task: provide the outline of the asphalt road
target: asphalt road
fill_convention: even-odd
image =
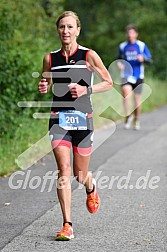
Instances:
[[[85,193],[84,189],[79,189],[77,183],[73,183],[72,208],[72,218],[75,235],[75,239],[69,242],[56,242],[54,237],[62,226],[60,207],[57,200],[55,182],[50,193],[48,192],[50,180],[41,193],[42,183],[35,190],[29,189],[33,176],[40,176],[41,180],[49,170],[51,175],[55,170],[55,162],[51,154],[30,169],[24,171],[24,175],[18,174],[12,182],[14,186],[17,186],[18,179],[25,180],[20,189],[11,189],[9,186],[9,178],[0,178],[0,248],[2,252],[22,251],[58,251],[62,252],[77,251],[96,251],[143,252],[147,251],[152,252],[167,252],[167,246],[166,217],[167,203],[166,197],[167,193],[167,132],[167,107],[165,106],[150,113],[146,113],[141,116],[142,129],[140,131],[128,130],[124,130],[121,123],[117,125],[115,131],[112,135],[113,126],[102,129],[96,133],[95,145],[100,145],[93,153],[91,161],[90,168],[96,178],[99,189],[99,194],[101,198],[101,207],[98,213],[94,215],[88,213],[85,206]],[[101,146],[100,140],[106,139]],[[25,182],[27,175],[27,187]]]

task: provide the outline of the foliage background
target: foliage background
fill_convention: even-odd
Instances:
[[[146,67],[146,73],[153,81],[154,93],[157,93],[157,98],[152,101],[152,105],[147,107],[152,108],[167,101],[166,93],[167,77],[167,59],[166,55],[167,49],[167,34],[166,30],[167,24],[167,0],[88,0],[35,0],[23,0],[19,1],[15,0],[0,0],[0,90],[1,100],[0,107],[1,121],[0,126],[1,136],[1,140],[3,151],[0,152],[2,161],[8,162],[10,154],[13,150],[11,147],[13,139],[17,136],[17,146],[20,146],[18,153],[29,146],[28,138],[33,139],[47,128],[40,122],[32,122],[32,114],[40,108],[28,109],[18,108],[17,102],[25,100],[30,101],[51,100],[51,94],[43,95],[39,94],[37,86],[40,76],[36,79],[32,77],[32,72],[41,72],[43,58],[45,54],[60,47],[60,43],[56,34],[56,29],[55,22],[59,14],[65,10],[72,10],[77,12],[81,20],[82,28],[80,36],[78,40],[80,44],[93,49],[98,52],[107,68],[117,57],[118,47],[119,43],[125,40],[125,28],[129,23],[133,23],[137,25],[139,29],[139,39],[143,40],[148,46],[153,56],[153,63],[151,67]],[[22,128],[22,125],[27,125],[26,135]],[[23,143],[18,139],[26,138]]]
[[[38,100],[47,99],[47,96],[42,96],[38,93],[37,86],[38,79],[34,79],[31,74],[34,72],[41,72],[43,56],[53,48],[59,47],[59,42],[57,42],[55,34],[55,16],[59,15],[59,13],[63,11],[62,1],[51,1],[47,3],[45,1],[21,0],[23,1],[10,0],[6,1],[2,0],[0,3],[0,34],[1,38],[0,43],[0,75],[1,107],[0,105],[1,121],[0,128],[3,135],[7,132],[12,136],[15,129],[18,125],[18,116],[29,116],[34,111],[27,109],[20,109],[17,105],[18,101],[27,100],[31,101]],[[54,13],[52,14],[52,9],[55,9]]]
[[[167,0],[108,0],[102,1],[96,0],[78,0],[77,2],[73,0],[68,1],[62,0],[21,0],[23,1],[10,0],[6,1],[2,0],[0,3],[0,29],[1,33],[0,50],[0,73],[1,95],[1,132],[6,133],[8,124],[11,123],[11,130],[17,126],[17,117],[22,115],[31,113],[30,110],[20,109],[17,105],[18,100],[30,100],[47,99],[48,97],[40,96],[37,91],[37,80],[32,78],[32,72],[37,71],[41,72],[42,59],[45,54],[50,51],[59,47],[59,43],[55,31],[55,21],[58,15],[64,10],[73,10],[77,12],[81,20],[82,26],[82,30],[79,42],[97,51],[100,55],[107,67],[117,56],[117,52],[118,44],[125,39],[124,29],[127,24],[134,23],[139,27],[140,35],[140,39],[145,41],[148,45],[153,55],[154,63],[150,70],[154,76],[165,80],[167,76],[167,58],[165,54],[167,51],[167,34],[166,30],[167,24]]]

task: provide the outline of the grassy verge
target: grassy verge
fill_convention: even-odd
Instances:
[[[40,120],[36,120],[32,118],[25,118],[17,118],[20,122],[19,127],[15,130],[13,138],[6,135],[1,139],[0,162],[0,176],[9,175],[13,171],[19,168],[15,161],[21,153],[32,146],[43,137],[47,134],[48,126],[48,120],[44,119]],[[92,96],[93,105],[94,109],[94,123],[96,128],[111,122],[111,120],[115,121],[123,118],[122,98],[112,91],[98,94]],[[151,78],[147,78],[145,82],[149,85],[152,92],[150,96],[143,102],[142,107],[142,112],[150,111],[162,105],[167,104],[167,100],[166,83],[158,80],[154,80]],[[48,141],[46,137],[46,144],[43,140],[40,145],[40,150],[38,149],[35,151],[39,152],[43,149],[49,148]],[[27,159],[33,159],[32,155],[37,155],[32,148],[32,151],[25,155],[23,157],[25,160],[27,155]],[[119,91],[120,89],[118,85],[115,85],[115,88]]]
[[[100,93],[92,96],[93,105],[94,109],[94,118],[95,126],[98,127],[111,122],[111,120],[115,121],[120,120],[124,118],[124,112],[122,104],[122,98],[120,90],[120,86],[115,84],[114,89],[108,92],[104,93]],[[149,79],[149,77],[145,79],[145,84],[143,85],[142,100],[142,112],[145,112],[153,110],[160,106],[167,104],[167,91],[166,93],[167,84],[165,81],[155,80],[154,79],[150,77]],[[132,100],[131,104],[133,109],[133,98],[132,96]]]
[[[14,135],[12,139],[7,135],[1,139],[1,145],[2,147],[0,151],[0,176],[7,175],[11,173],[13,171],[19,168],[15,162],[15,159],[23,152],[28,148],[30,147],[37,141],[47,133],[48,125],[48,123],[46,119],[40,120],[36,120],[32,118],[28,118],[22,117],[24,118],[17,118],[20,122],[19,126],[14,133]]]

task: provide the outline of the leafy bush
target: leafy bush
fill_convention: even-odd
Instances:
[[[1,8],[0,17],[1,21],[0,26],[1,33],[0,50],[0,69],[1,103],[0,107],[1,119],[0,129],[3,135],[8,131],[11,135],[17,125],[17,117],[26,114],[26,115],[31,114],[30,109],[22,109],[17,106],[17,102],[24,100],[30,100],[46,99],[46,96],[42,96],[38,93],[37,84],[39,79],[33,79],[32,73],[36,71],[41,73],[42,61],[44,55],[59,45],[55,40],[55,24],[54,15],[48,16],[41,4],[40,0],[35,1],[31,0],[21,0],[23,1],[10,0],[6,1],[2,0],[0,3],[0,10]],[[51,0],[49,8],[57,3],[61,3],[61,0]],[[46,4],[44,0],[42,4]],[[56,13],[58,11],[52,10]]]

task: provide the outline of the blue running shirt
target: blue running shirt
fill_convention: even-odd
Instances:
[[[144,56],[144,61],[148,63],[151,58],[151,54],[148,48],[145,43],[139,40],[135,40],[137,41],[133,44],[132,44],[127,41],[124,42],[120,44],[119,49],[119,53],[118,58],[121,59],[126,60],[131,66],[133,70],[133,76],[136,78],[144,79],[144,64],[138,61],[137,56],[138,55],[140,54]],[[126,74],[126,68],[125,70],[125,77],[128,77],[128,71]]]

